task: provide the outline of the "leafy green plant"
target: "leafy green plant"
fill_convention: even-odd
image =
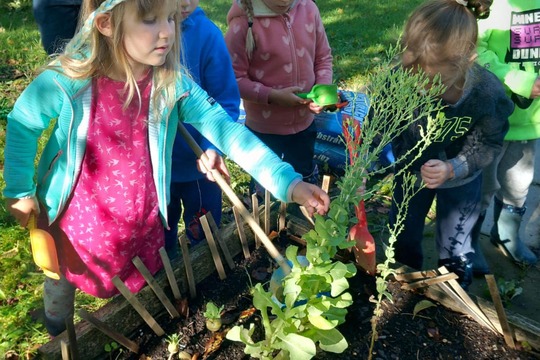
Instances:
[[[261,312],[266,339],[256,342],[252,338],[254,327],[247,329],[236,326],[227,334],[227,338],[245,343],[245,352],[253,357],[265,359],[272,358],[310,359],[315,355],[317,346],[326,351],[340,353],[346,349],[348,343],[336,327],[345,321],[346,309],[352,302],[352,296],[346,291],[349,285],[347,279],[357,273],[354,264],[346,264],[333,260],[338,250],[351,248],[356,243],[349,240],[349,229],[359,220],[350,214],[355,207],[363,201],[367,201],[377,193],[383,185],[378,182],[368,189],[365,185],[371,177],[387,170],[383,168],[370,172],[366,171],[377,159],[382,149],[409,126],[425,116],[443,109],[436,97],[443,89],[435,84],[426,90],[429,79],[424,74],[393,67],[393,60],[400,49],[396,47],[388,51],[388,61],[373,74],[367,90],[370,101],[370,116],[363,119],[361,133],[354,119],[347,125],[354,131],[346,131],[346,136],[349,161],[344,175],[337,183],[340,193],[330,204],[330,209],[326,217],[316,215],[314,229],[305,234],[307,266],[297,261],[298,247],[288,246],[285,257],[292,263],[291,271],[283,280],[284,307],[278,304],[270,293],[259,283],[252,289],[254,306]],[[390,267],[395,261],[393,246],[397,235],[401,230],[403,219],[398,217],[398,223],[390,232],[390,239],[385,251],[386,261],[376,267],[380,274],[376,281],[378,294],[372,323],[373,332],[372,347],[376,337],[377,320],[382,313],[381,305],[384,298],[392,299],[387,289],[387,279],[395,271]],[[440,124],[445,120],[440,115],[430,119],[427,128],[422,130],[425,138],[399,160],[415,158],[440,134]],[[409,189],[414,193],[415,176],[405,173],[406,165],[397,173],[404,177]],[[402,214],[408,204],[402,205]],[[416,117],[410,115],[417,109]]]
[[[1,7],[11,11],[20,11],[28,8],[31,7],[31,1],[29,0],[15,0],[11,1],[3,2]]]
[[[218,307],[212,302],[208,302],[206,305],[206,309],[203,314],[206,319],[206,325],[207,329],[213,332],[217,331],[221,328],[222,322],[221,317],[221,313],[225,307],[223,306]]]
[[[523,288],[520,285],[520,281],[514,279],[510,280],[506,280],[503,278],[499,278],[497,281],[497,285],[503,305],[506,307],[510,305],[513,298],[519,295],[523,292]]]
[[[119,359],[124,350],[125,349],[121,348],[119,344],[113,341],[112,342],[105,344],[104,349],[105,351],[108,355],[110,360],[115,359]]]
[[[180,350],[180,342],[181,338],[179,334],[177,333],[173,333],[166,337],[165,341],[167,344],[167,349],[169,353],[168,360],[171,360],[175,354],[177,354]]]
[[[371,100],[371,115],[369,121],[365,121],[363,125],[363,132],[362,145],[367,152],[373,147],[368,144],[373,143],[375,148],[374,153],[378,154],[380,150],[398,136],[407,128],[413,124],[417,124],[420,119],[427,119],[426,127],[418,127],[422,137],[413,148],[409,149],[405,154],[396,159],[394,177],[402,177],[403,201],[397,205],[396,221],[392,226],[388,225],[389,238],[385,248],[385,260],[377,266],[378,275],[376,281],[377,295],[371,299],[375,306],[371,322],[372,330],[368,359],[372,358],[374,344],[378,336],[378,321],[383,314],[382,304],[384,299],[392,301],[392,296],[388,289],[388,278],[396,273],[391,264],[396,263],[394,246],[398,235],[403,230],[405,217],[408,212],[409,200],[424,186],[417,183],[417,177],[408,171],[409,166],[420,156],[427,147],[439,138],[444,131],[445,118],[442,112],[443,106],[439,97],[445,89],[437,77],[428,85],[430,79],[423,71],[414,71],[392,66],[392,61],[388,61],[370,75],[370,84],[367,91]],[[400,52],[399,45],[388,50],[388,59],[395,59]],[[378,131],[380,135],[369,135]]]

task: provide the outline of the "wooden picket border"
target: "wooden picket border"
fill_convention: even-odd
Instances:
[[[147,326],[144,320],[122,295],[115,297],[107,304],[92,314],[92,317],[121,333],[128,338],[143,326]],[[103,358],[105,345],[111,342],[111,338],[87,321],[81,321],[74,326],[77,336],[77,346],[80,354],[85,354],[85,359]],[[193,247],[189,251],[190,268],[196,284],[201,282],[216,271],[212,254],[207,244],[204,242]],[[149,286],[145,286],[139,293],[133,295],[144,308],[159,324],[159,320],[169,315],[165,308],[157,298],[154,292]],[[69,340],[66,331],[37,349],[42,360],[55,360],[62,359],[61,342],[69,344]],[[223,240],[227,242],[229,253],[233,258],[243,253],[242,245],[239,236],[239,232],[234,221],[222,228],[220,234]],[[190,290],[183,257],[180,256],[170,262],[181,293],[188,294]],[[155,280],[170,299],[174,299],[165,269],[163,269],[154,276]],[[255,241],[253,232],[248,224],[243,223],[241,231],[248,245],[254,247]],[[270,224],[277,224],[279,203],[271,203]],[[263,206],[258,210],[260,218],[264,219],[266,211]]]
[[[121,330],[122,334],[127,337],[132,336],[141,327],[145,325],[145,321],[122,296],[117,296],[102,308],[92,314],[92,317],[105,324],[112,329]],[[85,359],[101,358],[104,354],[104,345],[111,342],[111,338],[94,326],[84,320],[75,325],[77,337],[77,347],[80,354],[85,354]],[[507,309],[506,314],[507,320],[513,331],[517,341],[525,341],[535,350],[540,351],[540,324]],[[194,278],[197,284],[216,271],[212,255],[210,250],[206,243],[201,243],[190,249],[189,256]],[[156,296],[150,287],[147,286],[134,296],[157,321],[168,314],[160,301],[156,301]],[[469,315],[464,310],[463,302],[458,302],[436,284],[426,287],[425,296],[458,313]],[[239,232],[236,227],[236,221],[221,228],[220,236],[226,243],[231,256],[235,257],[240,254],[246,255],[239,237]],[[64,353],[66,349],[65,344],[69,344],[69,338],[65,332],[40,348],[39,353],[42,359],[62,359],[62,352],[61,342],[64,342]],[[474,301],[483,314],[495,327],[497,331],[502,333],[502,329],[495,309],[492,303],[486,300],[472,296],[468,301]],[[189,291],[189,286],[183,256],[171,261],[174,276],[177,280],[180,291],[186,295]],[[312,227],[306,219],[288,214],[287,228],[291,234],[303,234]],[[155,280],[163,289],[169,298],[175,298],[168,281],[167,273],[163,270],[155,274]],[[243,224],[240,232],[250,246],[255,246],[255,240],[253,232],[247,224]],[[272,210],[270,214],[270,223],[278,226],[280,204],[272,202]],[[258,220],[265,218],[265,209],[261,207]],[[378,251],[378,262],[382,261],[382,251]],[[415,272],[412,268],[405,272]]]

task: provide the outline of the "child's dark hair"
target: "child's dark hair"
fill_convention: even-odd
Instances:
[[[402,47],[404,51],[402,58],[402,64],[406,67],[422,67],[426,72],[430,68],[439,69],[444,68],[448,70],[443,73],[451,78],[442,79],[444,83],[455,83],[457,79],[464,79],[474,57],[478,35],[477,18],[486,18],[493,0],[429,0],[415,9],[407,21],[402,38]]]
[[[493,0],[470,0],[465,2],[467,3],[466,7],[470,9],[473,13],[477,19],[484,19],[488,17],[490,13],[490,8],[493,2]]]

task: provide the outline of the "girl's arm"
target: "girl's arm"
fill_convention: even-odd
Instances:
[[[506,97],[501,97],[499,101],[495,104],[493,112],[480,118],[476,124],[474,129],[467,135],[464,143],[462,149],[455,158],[447,160],[451,164],[455,179],[460,179],[466,177],[480,169],[484,168],[490,164],[501,150],[505,135],[508,130],[508,117],[512,112],[514,107],[512,102]]]
[[[6,183],[3,193],[6,198],[21,198],[34,195],[36,188],[34,180],[35,170],[34,162],[37,152],[39,138],[48,127],[52,119],[58,117],[58,110],[61,106],[61,98],[58,87],[53,80],[56,73],[51,71],[45,71],[38,76],[22,93],[17,100],[12,111],[8,114],[7,119],[4,171],[4,179]]]
[[[7,115],[6,142],[4,152],[4,173],[5,187],[3,191],[8,210],[17,220],[21,225],[25,226],[31,212],[39,213],[39,207],[35,195],[36,191],[35,176],[35,159],[38,147],[38,139],[49,125],[52,118],[58,117],[58,109],[62,106],[57,85],[52,80],[56,73],[49,71],[45,71],[38,76],[22,93],[17,100],[12,111]]]
[[[303,183],[301,175],[295,172],[291,165],[283,161],[276,155],[244,126],[233,121],[217,103],[210,100],[206,92],[193,83],[190,94],[179,103],[179,119],[192,125],[231,159],[241,166],[277,198],[283,201],[295,201],[321,211],[327,211],[329,201],[327,195],[315,186]]]

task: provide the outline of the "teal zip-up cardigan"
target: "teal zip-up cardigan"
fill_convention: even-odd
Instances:
[[[45,70],[21,94],[8,117],[6,138],[4,179],[6,184],[3,194],[7,198],[20,198],[36,195],[47,213],[50,224],[54,222],[62,212],[75,186],[85,153],[90,112],[92,85],[90,80],[75,80],[53,70]],[[179,119],[194,126],[204,136],[260,182],[280,200],[291,201],[293,188],[301,179],[301,175],[295,172],[289,164],[283,162],[247,129],[232,120],[216,101],[187,76],[178,76],[176,88],[177,102],[169,116],[163,110],[159,119],[154,118],[156,105],[151,99],[149,114],[148,134],[150,154],[162,221],[166,227],[172,150]],[[34,160],[36,156],[38,139],[49,126],[52,120],[58,118],[41,156],[37,170],[37,183],[34,179],[35,175]]]

